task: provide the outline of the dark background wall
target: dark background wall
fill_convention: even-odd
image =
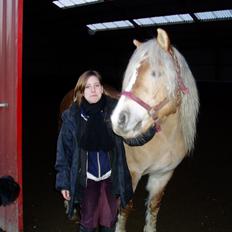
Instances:
[[[106,32],[98,32],[94,35],[90,35],[84,26],[71,28],[67,25],[60,25],[59,28],[44,25],[27,28],[27,23],[25,20],[24,49],[24,74],[26,79],[33,76],[35,80],[41,81],[44,80],[51,85],[54,81],[58,85],[74,80],[73,85],[79,74],[85,70],[91,68],[95,68],[102,72],[105,81],[110,82],[117,85],[122,79],[123,72],[132,53],[135,48],[131,41],[135,38],[143,41],[156,36],[156,27],[140,29],[125,30]],[[185,56],[194,74],[196,80],[203,81],[212,81],[227,82],[232,80],[231,74],[232,65],[232,61],[231,57],[232,47],[231,43],[232,39],[232,25],[231,21],[223,21],[219,22],[209,22],[198,24],[193,24],[169,26],[162,26],[169,34],[173,45]]]
[[[139,28],[127,30],[120,30],[108,32],[98,32],[92,35],[86,30],[85,23],[122,19],[126,16],[138,18],[153,15],[162,15],[176,13],[184,13],[185,11],[206,10],[228,9],[228,1],[204,1],[201,5],[195,1],[133,1],[134,5],[128,1],[108,1],[108,6],[100,5],[95,11],[93,7],[85,9],[71,9],[63,11],[52,5],[50,1],[41,0],[40,2],[24,0],[23,47],[23,155],[24,177],[24,209],[26,226],[36,223],[34,213],[38,213],[42,223],[46,220],[43,216],[48,214],[46,201],[38,201],[38,199],[49,199],[51,206],[55,208],[57,204],[54,200],[54,165],[58,124],[59,105],[63,97],[70,89],[74,87],[79,75],[87,69],[98,69],[102,74],[105,82],[120,90],[123,75],[129,59],[135,48],[132,42],[135,38],[141,41],[149,39],[156,36],[156,27]],[[185,57],[197,81],[201,102],[198,127],[198,138],[196,146],[197,153],[194,154],[196,167],[200,164],[202,168],[199,175],[205,175],[205,167],[210,162],[216,165],[208,168],[208,176],[217,178],[216,172],[218,164],[223,168],[231,159],[231,149],[228,140],[231,129],[228,110],[232,95],[232,61],[231,57],[232,51],[232,21],[209,22],[180,25],[162,26],[168,33],[173,44]],[[224,144],[220,144],[217,140],[218,132],[221,137]],[[220,164],[217,160],[217,155],[220,155]],[[53,210],[48,216],[52,217]],[[219,148],[223,146],[223,153]],[[45,229],[36,231],[50,231]],[[213,136],[207,141],[209,135]]]
[[[86,26],[73,19],[68,20],[54,19],[47,17],[43,20],[39,18],[37,14],[33,15],[28,13],[30,9],[26,8],[27,1],[25,1],[24,24],[23,53],[23,90],[25,110],[29,107],[25,105],[35,98],[44,99],[45,103],[49,99],[53,99],[56,109],[62,98],[70,89],[74,87],[79,75],[87,69],[98,69],[102,74],[105,82],[114,86],[115,88],[120,89],[123,75],[129,59],[135,48],[132,42],[135,38],[141,41],[149,39],[156,36],[156,27],[139,28],[127,30],[120,30],[105,32],[98,32],[92,35],[87,31]],[[232,61],[231,57],[232,51],[232,21],[209,22],[166,26],[162,26],[168,33],[172,43],[185,57],[199,85],[203,82],[207,82],[209,87],[222,83],[217,88],[219,91],[225,84],[227,87],[231,86],[232,76]],[[212,94],[216,91],[213,89]],[[40,14],[44,14],[41,10]]]
[[[24,149],[25,167],[31,166],[30,146],[35,143],[38,148],[44,134],[49,135],[49,148],[52,157],[54,160],[57,131],[57,124],[59,112],[59,105],[64,95],[74,87],[80,74],[88,69],[95,69],[101,72],[105,82],[120,90],[123,75],[129,59],[135,48],[132,42],[133,38],[143,41],[156,36],[156,27],[137,28],[128,30],[118,30],[106,32],[89,33],[85,24],[105,21],[164,15],[179,13],[188,13],[211,10],[230,9],[231,1],[206,1],[200,4],[195,1],[162,1],[156,0],[110,1],[100,4],[85,7],[62,10],[57,7],[49,0],[34,1],[24,0],[23,45],[23,101]],[[162,26],[168,33],[172,43],[185,57],[196,79],[200,95],[201,111],[204,106],[204,101],[217,107],[230,100],[232,91],[232,61],[231,57],[232,51],[232,20],[225,21],[169,25]],[[37,128],[32,127],[37,124]],[[52,161],[47,161],[52,165]]]
[[[90,68],[94,68],[100,71],[103,75],[106,82],[112,83],[115,87],[120,87],[122,76],[130,56],[134,49],[132,42],[134,38],[138,39],[142,41],[156,36],[156,27],[139,28],[128,30],[119,30],[108,32],[98,32],[94,35],[90,35],[87,30],[85,25],[89,22],[95,22],[98,13],[92,13],[92,7],[88,10],[75,9],[59,10],[52,2],[42,0],[42,3],[34,6],[30,1],[25,0],[24,23],[24,84],[26,85],[31,80],[37,84],[41,83],[44,89],[54,85],[62,91],[68,89],[74,85],[79,75],[85,70]],[[232,51],[232,21],[209,22],[166,26],[162,26],[169,34],[173,45],[177,47],[186,58],[194,74],[197,81],[214,81],[225,82],[232,81],[231,73],[232,69],[232,59],[230,58]],[[112,6],[107,8],[108,14],[98,9],[99,13],[99,20],[110,20],[109,16],[117,13],[117,9],[121,9],[116,16],[126,17],[121,13],[128,8],[113,8]],[[156,9],[153,14],[159,12],[159,5],[148,5],[149,1],[144,1],[144,5]],[[171,13],[181,13],[178,3]],[[133,16],[133,11],[128,15],[127,18]],[[160,13],[162,16],[162,5],[160,4]],[[135,15],[139,13],[134,10]],[[184,5],[186,4],[182,4],[182,12]],[[193,2],[191,7],[194,8]]]

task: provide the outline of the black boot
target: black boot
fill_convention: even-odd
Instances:
[[[100,226],[100,230],[98,231],[103,232],[114,232],[116,228],[116,226],[110,227],[108,227]]]
[[[95,227],[94,229],[90,229],[83,227],[85,226],[80,225],[79,232],[96,232],[96,231]]]

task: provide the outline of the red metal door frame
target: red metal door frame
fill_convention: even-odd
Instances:
[[[22,34],[23,12],[23,0],[0,0],[0,78],[0,103],[8,103],[8,107],[1,107],[0,110],[0,176],[5,175],[12,175],[19,183],[22,190]],[[12,205],[5,207],[0,207],[0,227],[9,232],[23,231],[23,204],[22,191],[17,201]]]

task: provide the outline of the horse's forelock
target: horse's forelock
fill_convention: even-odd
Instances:
[[[135,50],[129,61],[128,66],[124,75],[123,86],[123,90],[125,90],[128,86],[131,81],[132,78],[135,77],[137,71],[140,66],[142,61],[144,60],[147,55],[149,50],[148,41],[142,44]]]
[[[178,85],[177,78],[176,74],[177,75],[174,62],[170,54],[163,50],[158,44],[155,39],[155,41],[153,44],[153,49],[150,50],[149,60],[150,64],[150,67],[152,67],[152,71],[161,75],[160,78],[162,78],[164,83],[167,90],[168,98],[172,98],[176,95],[177,83]]]

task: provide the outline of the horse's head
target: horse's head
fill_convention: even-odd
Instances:
[[[134,43],[137,47],[130,60],[126,70],[123,82],[122,93],[118,103],[111,117],[113,129],[116,133],[126,138],[136,137],[138,135],[146,131],[157,120],[161,121],[163,117],[175,112],[178,105],[178,82],[178,73],[179,68],[177,62],[175,59],[174,51],[170,44],[169,38],[166,32],[162,29],[158,29],[158,34],[157,39],[152,39],[144,43],[141,43],[135,40]]]

